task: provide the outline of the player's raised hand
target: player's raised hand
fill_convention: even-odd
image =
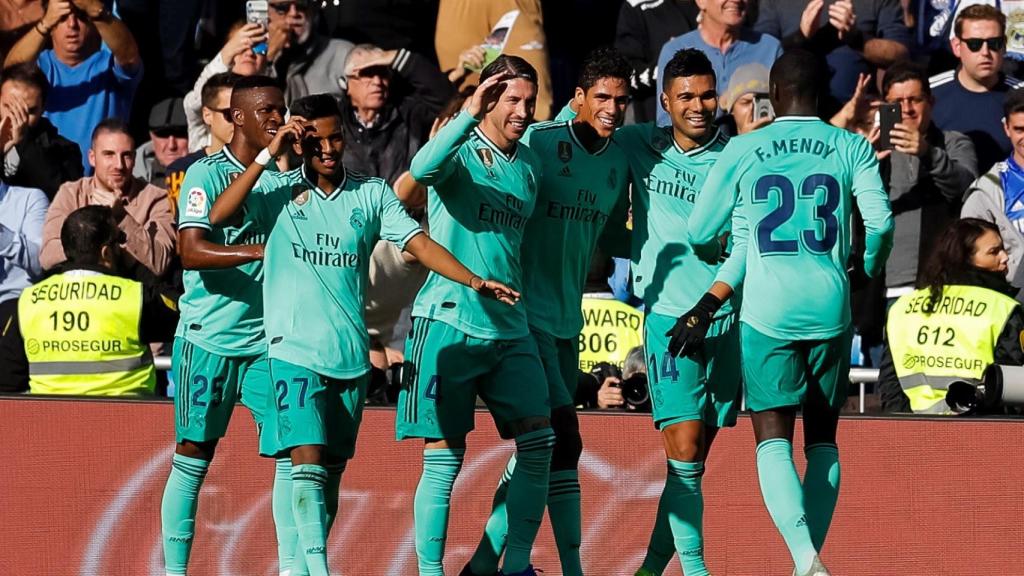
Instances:
[[[475,275],[470,281],[470,287],[475,291],[485,297],[495,299],[509,305],[514,305],[519,301],[520,293],[500,282],[492,280],[485,280]]]
[[[293,116],[288,122],[278,128],[277,132],[267,147],[268,152],[276,159],[286,152],[289,146],[296,142],[300,142],[309,128],[309,124],[303,117]]]
[[[691,310],[679,317],[674,325],[665,335],[669,337],[668,352],[673,356],[691,356],[696,353],[702,348],[715,313],[721,306],[723,302],[711,293],[706,293]]]
[[[478,86],[468,101],[466,108],[470,114],[481,121],[485,115],[494,108],[507,86],[507,82],[514,76],[507,72],[502,72],[490,77],[484,81]]]

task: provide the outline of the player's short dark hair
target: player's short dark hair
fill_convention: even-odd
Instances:
[[[95,143],[96,138],[100,135],[106,133],[121,133],[129,136],[134,141],[127,123],[123,120],[117,117],[109,117],[99,122],[94,129],[91,136],[91,143]]]
[[[1017,88],[1010,91],[1005,98],[1003,106],[1003,117],[1006,118],[1013,114],[1024,112],[1024,88]]]
[[[303,97],[293,101],[289,110],[292,116],[299,116],[308,120],[332,117],[340,117],[341,115],[337,100],[332,96],[328,94],[316,94]]]
[[[243,77],[232,72],[225,72],[211,75],[202,88],[201,93],[201,105],[212,110],[215,105],[216,100],[222,90],[229,89],[233,89],[236,83]]]
[[[777,86],[785,90],[788,94],[799,97],[801,101],[813,101],[823,94],[822,89],[827,86],[827,80],[830,76],[824,58],[806,50],[794,49],[785,52],[776,60],[771,69],[769,77],[769,87]]]
[[[0,75],[0,86],[9,82],[17,82],[34,87],[40,91],[42,100],[45,103],[50,86],[48,81],[45,75],[34,61],[14,65],[4,69]]]
[[[916,63],[909,61],[901,61],[894,64],[886,70],[883,82],[882,91],[883,96],[887,95],[892,85],[910,81],[918,81],[922,88],[923,93],[930,96],[932,94],[929,81],[929,77],[924,67]]]
[[[717,83],[717,76],[711,62],[701,50],[690,48],[677,51],[667,63],[662,73],[662,86],[663,90],[667,88],[675,78],[689,77],[703,75],[710,75]]]
[[[520,57],[512,55],[502,54],[483,69],[480,75],[480,81],[481,83],[491,77],[501,73],[507,73],[516,78],[522,78],[530,81],[536,85],[538,82],[538,77],[535,68],[524,59]]]
[[[60,235],[62,247],[69,264],[78,265],[94,265],[99,263],[102,246],[120,244],[123,240],[123,233],[118,227],[110,206],[90,205],[75,210],[66,218],[62,226]]]
[[[240,94],[250,90],[265,88],[275,88],[280,89],[279,83],[273,78],[263,75],[254,75],[252,76],[245,76],[238,79],[233,86],[233,95]]]
[[[591,89],[601,78],[613,78],[623,80],[628,86],[634,69],[625,58],[616,49],[609,47],[600,47],[590,52],[583,62],[581,71],[578,78],[577,86],[585,91]]]
[[[1000,27],[1000,36],[1005,36],[1007,20],[1005,14],[998,8],[988,5],[975,4],[964,8],[957,16],[954,22],[954,33],[956,37],[961,38],[963,31],[963,26],[965,21],[993,21],[998,23]]]

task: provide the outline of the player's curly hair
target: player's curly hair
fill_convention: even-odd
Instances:
[[[577,86],[585,91],[590,90],[601,78],[614,78],[622,80],[628,85],[630,81],[633,69],[627,60],[616,49],[609,47],[600,47],[590,52],[583,62],[581,71],[578,78]]]
[[[669,61],[662,72],[662,83],[663,89],[667,88],[675,78],[688,77],[702,75],[709,75],[717,81],[717,77],[712,64],[705,54],[699,50],[690,48],[677,51]]]
[[[924,267],[919,275],[916,288],[929,288],[929,300],[924,309],[926,313],[934,310],[941,300],[944,286],[962,284],[974,284],[967,279],[977,270],[972,264],[972,258],[975,252],[975,243],[985,232],[990,231],[999,235],[999,228],[991,222],[975,218],[964,218],[953,222],[939,235]]]

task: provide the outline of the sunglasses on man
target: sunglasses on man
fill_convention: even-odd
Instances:
[[[274,10],[279,15],[286,15],[292,6],[294,6],[298,12],[305,12],[309,7],[309,3],[302,1],[289,1],[285,2],[276,2],[270,4],[270,8]]]
[[[977,38],[963,38],[959,38],[962,43],[966,45],[970,52],[979,52],[982,48],[982,46],[987,44],[990,51],[999,52],[1003,50],[1006,45],[1006,41],[1005,37]]]

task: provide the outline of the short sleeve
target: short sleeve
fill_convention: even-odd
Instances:
[[[178,199],[178,229],[193,228],[213,229],[209,219],[210,210],[216,198],[223,190],[215,168],[200,160],[189,167],[182,182],[181,189]]]
[[[415,236],[423,232],[419,224],[410,217],[390,186],[381,180],[381,226],[380,237],[397,245],[400,249],[404,250],[407,242]]]

